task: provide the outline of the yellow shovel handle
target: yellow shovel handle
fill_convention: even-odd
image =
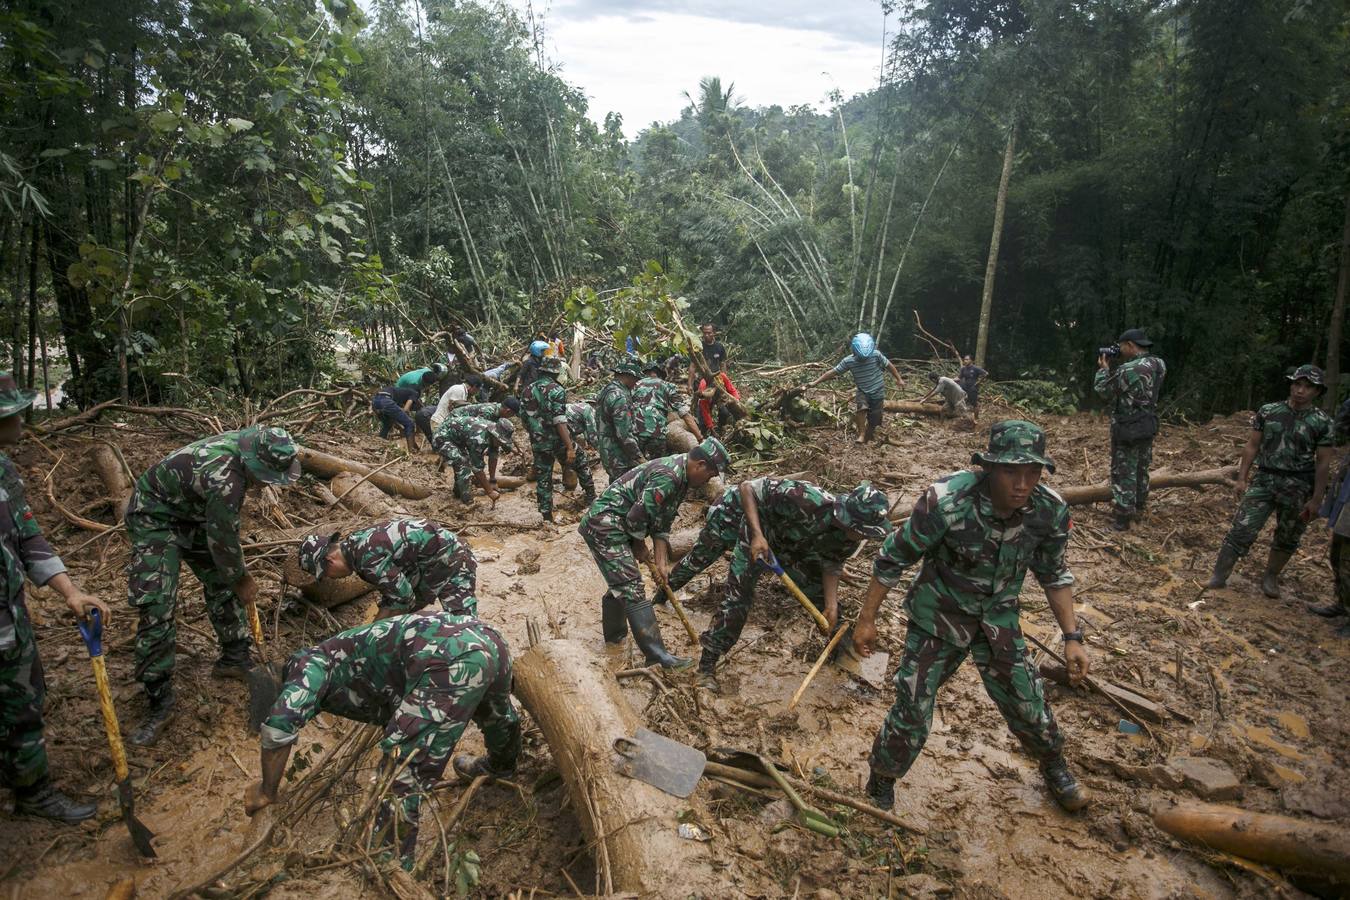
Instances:
[[[256,604],[256,601],[250,601],[245,604],[251,632],[259,652],[261,653],[263,645],[263,635],[262,628]]]
[[[669,601],[676,612],[691,642],[697,646],[699,643],[699,638],[679,600],[677,598],[673,590],[666,584],[661,585]]]
[[[117,716],[113,706],[104,657],[100,655],[91,657],[91,664],[99,697],[100,707],[117,780],[122,781],[128,777],[129,771]]]
[[[816,606],[800,589],[785,571],[779,577],[786,588],[813,617],[821,633],[828,636],[830,632],[829,624],[823,614]]]

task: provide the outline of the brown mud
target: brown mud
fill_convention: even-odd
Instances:
[[[1302,604],[1330,598],[1326,528],[1314,524],[1284,576],[1285,599],[1268,601],[1257,587],[1270,527],[1224,591],[1201,590],[1235,502],[1230,489],[1159,491],[1144,522],[1123,536],[1107,530],[1105,507],[1075,507],[1070,559],[1095,673],[1182,713],[1137,735],[1120,731],[1121,713],[1094,693],[1046,685],[1072,764],[1097,801],[1077,817],[1058,811],[984,692],[973,665],[963,666],[939,698],[931,740],[898,791],[896,811],[913,829],[888,831],[862,813],[827,807],[845,831],[829,840],[797,828],[776,805],[705,779],[697,794],[726,896],[1219,897],[1302,893],[1277,873],[1180,844],[1151,825],[1149,810],[1173,797],[1198,796],[1350,826],[1350,703],[1344,683],[1350,645]],[[73,795],[100,800],[99,819],[72,829],[0,812],[0,895],[17,897],[102,896],[119,880],[134,876],[140,897],[161,897],[202,877],[239,851],[249,830],[239,798],[257,771],[256,740],[245,731],[243,686],[209,676],[216,649],[195,580],[185,571],[181,590],[178,681],[181,712],[158,747],[130,752],[139,815],[157,835],[158,861],[140,863],[119,818],[89,665],[75,629],[51,591],[29,593],[48,681],[47,738],[55,779]],[[781,589],[763,578],[744,638],[723,669],[723,695],[696,694],[690,673],[623,680],[625,696],[654,729],[701,747],[728,746],[769,753],[799,776],[860,796],[869,745],[891,701],[891,688],[872,692],[827,665],[793,712],[786,704],[823,646],[808,619]],[[560,527],[512,528],[538,522],[531,485],[467,509],[450,498],[428,455],[395,462],[389,472],[440,488],[430,500],[397,502],[411,512],[462,526],[479,559],[480,613],[523,651],[529,620],[546,634],[579,639],[604,655],[597,606],[604,585],[574,527],[581,511],[578,495],[560,495]],[[461,821],[460,850],[473,849],[482,860],[478,896],[568,896],[596,889],[595,868],[544,741],[528,717],[519,791],[484,786]],[[124,732],[136,724],[145,704],[131,677],[134,618],[125,601],[126,536],[116,532],[93,541],[48,505],[43,484],[58,459],[57,494],[68,509],[112,522],[82,438],[24,444],[14,455],[40,520],[78,582],[113,603],[107,661]],[[834,429],[810,429],[805,448],[774,463],[779,472],[804,470],[835,490],[871,476],[895,498],[911,498],[933,478],[966,465],[984,437],[943,422],[888,418],[886,445],[860,448]],[[314,818],[227,879],[215,895],[325,898],[386,893],[368,868],[333,848],[334,823]],[[290,652],[368,617],[370,597],[325,612],[292,604],[277,611],[282,528],[251,498],[244,513],[252,569],[264,580],[262,612],[274,654]],[[1155,468],[1202,469],[1236,461],[1246,421],[1240,414],[1202,426],[1165,428],[1156,447]],[[1106,423],[1098,416],[1043,418],[1060,468],[1051,485],[1094,483],[1107,477]],[[364,432],[307,434],[311,446],[378,466],[402,451]],[[161,429],[108,428],[137,474],[183,441]],[[308,478],[280,495],[291,524],[359,520],[327,507]],[[686,589],[687,607],[697,629],[709,622],[725,567],[722,562]],[[1183,782],[1166,765],[1181,757],[1206,757],[1231,771],[1235,784]],[[1027,628],[1058,647],[1057,629],[1031,578],[1022,599]],[[854,615],[876,546],[869,544],[849,566],[844,616]],[[879,624],[894,667],[903,639],[897,588]],[[311,759],[339,733],[340,723],[324,715],[301,736]],[[696,655],[674,615],[660,612],[666,642],[677,652]],[[631,643],[607,659],[615,670],[642,665]],[[443,817],[462,788],[438,790],[435,804]],[[697,525],[705,507],[690,503],[678,526]],[[528,456],[517,452],[506,471],[522,472]],[[482,749],[471,727],[460,750]]]

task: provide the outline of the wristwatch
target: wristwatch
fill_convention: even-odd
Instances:
[[[1074,631],[1063,633],[1062,638],[1064,642],[1076,641],[1081,644],[1084,643],[1084,631],[1080,628]]]

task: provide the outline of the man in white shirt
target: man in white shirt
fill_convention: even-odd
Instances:
[[[946,376],[939,376],[935,373],[930,373],[929,378],[934,382],[934,386],[919,402],[925,402],[935,395],[940,395],[945,401],[944,414],[950,416],[966,416],[969,412],[966,402],[966,393],[956,381]]]
[[[425,405],[414,414],[414,422],[430,442],[433,432],[444,422],[451,410],[469,403],[470,384],[466,383],[459,383],[453,385],[444,392],[435,406]]]

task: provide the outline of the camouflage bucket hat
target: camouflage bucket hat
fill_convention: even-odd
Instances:
[[[972,462],[985,465],[998,464],[1041,464],[1052,474],[1055,470],[1055,463],[1046,453],[1046,439],[1044,431],[1036,424],[1023,420],[1005,420],[991,426],[988,452],[976,452],[972,457]]]
[[[252,426],[240,432],[239,445],[242,458],[247,470],[256,480],[265,484],[289,484],[299,477],[301,470],[297,447],[289,434],[283,429]]]
[[[555,357],[545,357],[539,363],[539,371],[552,374],[557,374],[561,372],[563,367],[563,362],[561,358]]]
[[[17,414],[30,406],[35,398],[37,392],[19,388],[12,374],[3,371],[0,375],[0,418],[8,417]]]
[[[641,369],[642,373],[653,372],[660,374],[664,373],[664,364],[658,359],[654,357],[641,364]]]
[[[833,515],[836,522],[844,527],[862,534],[869,539],[884,540],[892,529],[887,517],[889,510],[889,502],[885,494],[872,486],[869,482],[863,482],[846,495],[835,500]]]
[[[620,375],[629,375],[640,378],[643,373],[638,360],[632,357],[628,357],[617,362],[613,365],[611,370],[613,374]]]
[[[508,452],[513,451],[513,445],[514,427],[511,422],[503,418],[499,418],[493,422],[490,432],[502,447]]]
[[[1298,367],[1291,375],[1287,376],[1287,380],[1291,382],[1302,380],[1306,380],[1325,391],[1326,389],[1324,374],[1322,369],[1312,364],[1306,364]]]
[[[718,473],[723,473],[730,470],[730,455],[724,445],[716,437],[707,437],[693,449],[698,452],[697,457],[705,460],[712,464]]]
[[[331,544],[340,538],[340,532],[333,532],[329,534],[316,532],[308,535],[301,542],[298,549],[298,562],[301,569],[317,579],[322,577],[322,570],[324,566],[324,559]]]

